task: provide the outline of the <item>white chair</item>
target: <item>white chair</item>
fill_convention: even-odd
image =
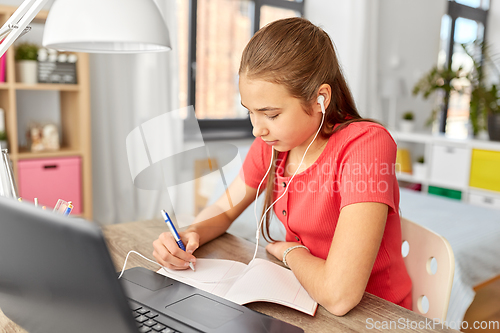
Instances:
[[[404,218],[401,218],[402,238],[403,243],[402,248],[402,252],[407,270],[412,282],[412,298],[413,311],[432,319],[439,319],[445,322],[447,313],[453,281],[455,262],[453,252],[449,243],[445,238],[430,230]]]

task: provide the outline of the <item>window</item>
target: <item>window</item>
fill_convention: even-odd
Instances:
[[[471,43],[476,40],[484,40],[487,20],[487,16],[489,5],[489,0],[457,0],[448,2],[448,14],[443,17],[441,27],[441,45],[438,60],[438,66],[442,67],[447,66],[456,71],[461,65],[466,73],[472,69],[472,60],[464,51],[461,45]],[[444,107],[441,114],[439,128],[440,132],[446,132],[448,136],[459,138],[465,138],[468,134],[469,106],[470,98],[470,90],[468,81],[465,79],[459,82],[454,82],[454,84],[459,85],[463,88],[463,93],[458,93],[454,92],[450,94],[448,102]]]
[[[241,106],[238,85],[238,72],[242,51],[254,33],[266,24],[279,19],[303,15],[304,1],[270,0],[192,0],[188,1],[177,0],[179,12],[179,29],[188,31],[185,36],[180,31],[179,40],[181,106],[194,105],[197,119],[205,139],[214,138],[251,136],[251,124],[246,110]]]
[[[195,97],[194,102],[197,119],[245,118],[247,114],[238,101],[237,73],[239,68],[240,57],[244,48],[252,35],[252,15],[253,3],[245,0],[198,0],[196,42]]]
[[[479,8],[487,10],[488,8],[489,10],[489,5],[490,1],[488,0],[455,0],[455,2],[460,4],[475,8]]]

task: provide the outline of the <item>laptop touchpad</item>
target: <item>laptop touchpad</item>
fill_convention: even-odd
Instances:
[[[209,328],[216,328],[233,319],[242,314],[243,312],[198,294],[195,294],[184,299],[176,303],[166,306],[167,309],[186,318],[205,326]]]

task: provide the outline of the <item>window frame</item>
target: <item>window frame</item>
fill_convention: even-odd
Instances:
[[[228,119],[198,119],[200,129],[205,140],[247,138],[252,137],[252,126],[249,117],[241,119],[236,118]],[[188,96],[187,101],[188,105],[196,105],[196,66],[197,22],[197,0],[189,0],[189,7],[188,56]],[[304,2],[307,0],[290,1],[284,0],[252,0],[254,6],[252,24],[252,33],[255,34],[259,29],[261,9],[265,5],[285,9],[293,10],[300,13],[302,18],[304,15]]]
[[[450,16],[451,22],[450,36],[448,41],[445,67],[446,65],[451,70],[452,59],[455,41],[455,29],[456,21],[459,17],[469,19],[483,24],[484,29],[483,34],[483,39],[486,40],[487,36],[487,21],[489,9],[482,9],[481,6],[477,8],[472,7],[458,3],[453,0],[449,0],[448,3],[447,15]],[[447,121],[449,102],[449,93],[446,93],[440,119],[439,128],[439,133],[445,133]]]

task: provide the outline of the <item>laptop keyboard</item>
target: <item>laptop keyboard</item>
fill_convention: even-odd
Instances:
[[[161,318],[162,316],[155,312],[151,310],[136,303],[129,302],[132,310],[133,316],[136,322],[140,333],[148,333],[146,332],[155,333],[159,332],[162,333],[183,333],[180,331],[167,326]]]

